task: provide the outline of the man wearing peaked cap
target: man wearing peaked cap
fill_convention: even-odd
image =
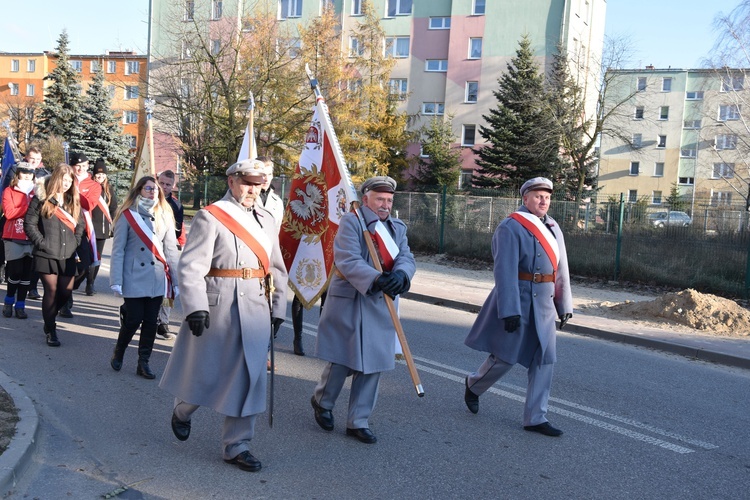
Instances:
[[[184,442],[190,435],[192,414],[201,406],[206,406],[225,416],[222,434],[222,453],[224,461],[245,471],[258,472],[262,463],[249,452],[257,415],[266,411],[266,356],[272,324],[280,325],[286,314],[287,271],[280,250],[277,230],[272,215],[256,204],[265,175],[265,165],[259,160],[242,160],[227,168],[228,191],[222,199],[198,211],[192,222],[191,231],[180,259],[178,274],[183,290],[180,296],[185,317],[159,386],[176,396],[171,423],[175,437]],[[269,273],[273,278],[274,290],[269,287]]]
[[[360,189],[363,195],[365,195],[370,191],[391,193],[395,193],[396,187],[396,181],[392,178],[388,176],[377,176],[366,180],[362,185]]]
[[[558,224],[547,213],[553,186],[549,179],[538,177],[524,183],[521,190],[524,205],[499,224],[492,241],[495,286],[486,300],[465,341],[470,348],[490,353],[478,370],[465,378],[465,402],[471,413],[478,413],[479,397],[517,363],[528,369],[528,382],[523,418],[524,429],[548,436],[560,436],[563,432],[550,424],[546,417],[554,364],[556,360],[556,318],[560,319],[561,329],[572,315],[572,298],[564,239]]]

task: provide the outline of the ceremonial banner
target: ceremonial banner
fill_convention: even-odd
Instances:
[[[152,118],[154,102],[152,99],[147,99],[144,104],[147,114],[147,121],[146,136],[143,143],[136,163],[131,181],[131,190],[141,177],[147,176],[156,177],[153,141],[153,129]]]
[[[248,122],[240,151],[238,155],[237,162],[247,159],[252,159],[257,158],[257,150],[254,135],[251,129],[251,124],[252,123]]]
[[[10,180],[6,182],[6,177],[12,166],[16,164],[16,161],[10,138],[6,137],[5,141],[1,167],[2,171],[2,174],[0,178],[0,185],[4,185],[9,184]]]
[[[332,131],[326,130],[322,122],[327,110],[323,97],[319,97],[316,102],[312,122],[305,136],[305,143],[292,179],[289,197],[279,237],[281,249],[289,275],[289,285],[305,308],[310,308],[324,292],[332,275],[333,257],[333,243],[341,218],[349,209],[350,203],[354,200],[347,196],[347,180],[341,173],[334,147],[336,141]]]

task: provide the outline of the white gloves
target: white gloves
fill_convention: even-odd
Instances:
[[[120,285],[111,285],[110,287],[113,292],[117,295],[122,295],[122,286]]]

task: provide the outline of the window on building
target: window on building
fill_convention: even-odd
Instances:
[[[116,71],[116,61],[108,61],[107,64],[107,73],[115,73]]]
[[[385,57],[403,58],[407,58],[409,55],[410,37],[385,37]]]
[[[629,190],[628,195],[628,203],[636,203],[637,201],[638,193],[637,195],[637,190]]]
[[[350,36],[349,41],[349,53],[350,57],[358,57],[364,55],[364,48],[357,37]]]
[[[444,102],[424,102],[422,106],[422,115],[444,115]]]
[[[466,87],[465,102],[470,103],[476,103],[478,100],[478,82],[474,81],[466,81]]]
[[[655,205],[661,205],[662,203],[662,191],[652,191],[652,204]]]
[[[711,194],[711,203],[710,201],[711,206],[720,206],[725,205],[723,206],[731,205],[732,199],[732,192],[727,191],[723,192],[719,191],[712,191]]]
[[[130,149],[136,149],[137,145],[137,140],[136,136],[132,135],[125,135],[125,137]]]
[[[27,62],[27,72],[35,72],[36,70],[36,60],[34,59],[28,59]]]
[[[432,59],[427,59],[426,62],[426,71],[431,72],[447,72],[448,66],[448,61],[444,59],[440,60]]]
[[[279,19],[296,18],[301,17],[302,13],[302,6],[303,0],[279,0]]]
[[[126,61],[125,70],[125,75],[136,74],[140,73],[139,72],[140,65],[139,61]]]
[[[180,93],[183,98],[189,98],[191,94],[191,85],[189,80],[184,78],[180,80]]]
[[[472,14],[475,15],[485,15],[486,0],[473,0],[473,5]]]
[[[97,60],[94,60],[90,61],[90,71],[91,73],[95,73],[99,71],[101,67],[100,63],[101,62]]]
[[[662,106],[661,105],[660,110],[659,120],[668,120],[669,114],[669,106]]]
[[[654,176],[657,177],[663,177],[664,175],[664,162],[655,162],[654,167]]]
[[[300,56],[301,50],[301,46],[302,42],[301,38],[294,37],[288,41],[289,45],[289,49],[288,53],[291,58],[296,58]]]
[[[16,72],[20,71],[20,60],[16,59],[12,59],[11,62],[10,71],[12,72]]]
[[[8,83],[9,87],[10,93],[11,96],[15,96],[19,95],[19,84],[17,83]]]
[[[688,120],[684,121],[683,128],[688,129],[700,129],[702,121],[699,119],[697,120]]]
[[[128,100],[133,99],[137,99],[139,96],[139,88],[136,84],[136,86],[131,86],[127,85],[129,86],[125,86],[125,99]]]
[[[689,92],[686,92],[686,100],[702,100],[704,95],[704,91],[693,91]]]
[[[387,0],[386,11],[386,17],[394,17],[398,15],[410,15],[412,12],[412,0]]]
[[[475,142],[476,129],[476,125],[463,125],[462,136],[462,146],[474,146]]]
[[[665,148],[666,146],[667,135],[658,135],[657,138],[657,148]]]
[[[82,72],[82,67],[83,65],[81,60],[70,60],[69,63],[72,69],[77,72]]]
[[[639,175],[640,171],[640,163],[636,161],[631,161],[630,164],[629,175],[634,176],[635,176]]]
[[[27,84],[26,87],[26,95],[29,96],[34,96],[35,94],[35,85],[33,84]]]
[[[398,100],[402,100],[406,99],[408,88],[408,79],[389,79],[389,85],[391,94]]]
[[[192,56],[192,48],[188,41],[182,41],[181,58],[181,59],[185,60],[186,59],[190,59]]]
[[[185,6],[184,21],[193,21],[194,17],[195,3],[193,0],[188,0],[185,2]]]
[[[632,136],[632,146],[635,150],[642,147],[642,134],[640,133],[634,133]]]
[[[223,10],[223,2],[219,0],[213,0],[212,3],[212,7],[211,18],[215,20],[217,20],[222,18]]]
[[[717,135],[715,143],[715,149],[720,150],[731,150],[736,149],[737,143],[737,135],[729,134],[722,135]]]
[[[352,0],[352,14],[353,16],[357,16],[362,15],[362,0]]]
[[[641,92],[646,90],[646,77],[638,77],[637,80],[637,91]]]
[[[678,180],[678,184],[683,185],[694,185],[694,178],[692,177],[679,177]]]
[[[714,163],[713,166],[712,179],[728,178],[734,178],[735,164],[731,163],[719,162],[721,163]]]
[[[362,83],[362,79],[350,79],[346,81],[347,89],[350,93],[356,94],[359,94],[361,91],[363,87]]]
[[[212,39],[211,42],[211,54],[215,56],[219,54],[221,50],[221,41],[218,39]]]
[[[482,46],[483,38],[469,38],[469,59],[477,59],[481,58],[482,54]]]
[[[136,111],[125,111],[124,114],[124,123],[126,124],[130,124],[137,123],[138,121],[138,112]]]
[[[420,149],[419,156],[425,158],[429,156],[424,152],[424,144],[421,144],[420,142]]]
[[[642,120],[644,117],[644,106],[636,106],[635,108],[634,115],[634,119],[638,120]]]
[[[672,84],[672,80],[674,80],[670,77],[664,77],[662,80],[662,91],[665,92],[671,92]]]
[[[451,17],[431,17],[429,23],[429,29],[450,29],[451,23]]]
[[[719,105],[719,114],[718,121],[732,121],[740,119],[740,107],[735,104],[731,104],[727,105]]]
[[[697,156],[697,150],[693,148],[682,148],[680,151],[680,157],[685,158],[696,158]]]
[[[744,86],[744,76],[741,75],[737,76],[731,76],[727,75],[727,76],[722,77],[722,86],[721,90],[724,92],[743,90]]]
[[[115,97],[115,93],[116,89],[115,85],[109,85],[108,84],[107,89],[110,99],[112,99]]]

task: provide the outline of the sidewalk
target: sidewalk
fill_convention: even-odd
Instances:
[[[750,369],[750,340],[713,337],[705,335],[677,333],[665,330],[643,328],[629,322],[582,314],[576,306],[592,299],[602,301],[604,294],[615,296],[618,301],[631,300],[649,300],[653,297],[625,292],[606,292],[602,290],[578,286],[573,286],[574,316],[566,328],[566,332],[586,335],[660,350],[700,360],[743,368]],[[409,291],[404,298],[467,311],[478,311],[489,293],[493,286],[492,272],[488,270],[480,271],[462,269],[433,263],[426,259],[418,259],[417,273]],[[33,404],[20,385],[0,371],[0,386],[10,394],[19,410],[20,420],[17,425],[15,435],[8,448],[0,457],[0,497],[13,488],[18,478],[29,464],[33,453],[38,425],[38,416]]]

